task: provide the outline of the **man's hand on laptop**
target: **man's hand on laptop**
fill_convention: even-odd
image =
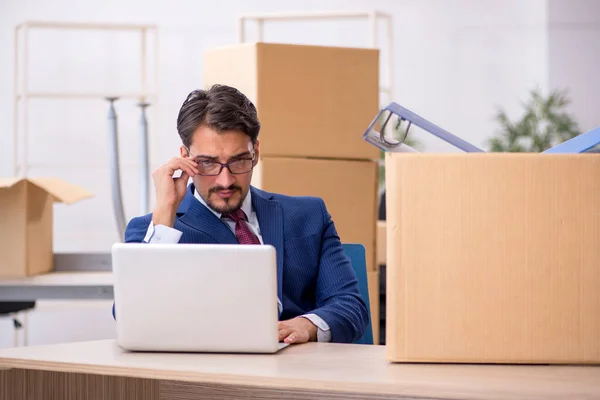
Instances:
[[[284,321],[280,321],[278,324],[279,334],[279,341],[292,344],[293,343],[304,343],[310,341],[317,341],[317,326],[315,325],[308,319],[303,317],[297,317],[292,319]]]

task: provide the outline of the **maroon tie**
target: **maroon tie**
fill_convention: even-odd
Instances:
[[[247,217],[242,209],[238,209],[238,210],[230,214],[223,215],[224,218],[229,218],[235,222],[235,234],[240,244],[260,244],[258,237],[252,232],[247,223]]]

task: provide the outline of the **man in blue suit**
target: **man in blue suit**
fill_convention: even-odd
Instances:
[[[216,84],[208,90],[197,90],[190,93],[180,109],[177,126],[182,143],[179,157],[174,158],[153,172],[157,201],[153,213],[130,220],[125,233],[125,242],[176,243],[268,244],[276,248],[278,293],[280,314],[279,340],[289,343],[300,343],[311,341],[353,342],[363,336],[368,322],[368,314],[365,303],[361,297],[356,278],[349,260],[345,255],[334,225],[323,201],[314,197],[293,197],[262,191],[250,185],[253,169],[259,161],[259,135],[260,125],[255,107],[246,96],[234,88]],[[177,171],[181,171],[180,177],[174,177]],[[193,184],[186,185],[191,177]]]

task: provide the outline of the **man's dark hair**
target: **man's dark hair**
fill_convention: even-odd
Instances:
[[[233,87],[217,84],[206,90],[194,90],[187,97],[180,109],[177,121],[177,130],[184,145],[189,148],[193,134],[199,126],[205,125],[218,132],[229,130],[239,130],[250,136],[253,144],[255,143],[259,133],[260,127],[256,109],[252,102],[242,93]]]

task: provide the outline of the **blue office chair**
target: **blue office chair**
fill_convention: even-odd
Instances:
[[[358,281],[360,293],[366,304],[369,317],[369,321],[364,335],[354,343],[358,344],[372,344],[374,343],[370,309],[370,305],[368,289],[368,283],[366,263],[366,254],[365,247],[360,244],[353,244],[346,243],[342,244],[345,254],[350,260]]]

